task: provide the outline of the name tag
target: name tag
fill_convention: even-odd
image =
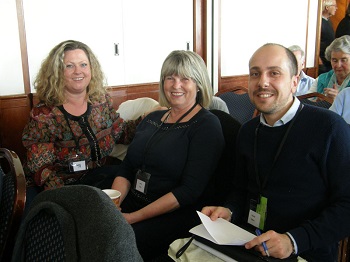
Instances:
[[[140,170],[138,170],[136,174],[136,177],[134,185],[134,189],[146,195],[149,182],[151,175],[150,173],[144,172]]]
[[[267,198],[262,196],[258,199],[259,200],[253,199],[250,200],[250,208],[247,222],[257,228],[260,228],[261,230],[265,230],[264,229],[267,213]]]
[[[85,162],[85,160],[80,160],[82,161],[71,161],[69,164],[69,169],[71,172],[75,172],[87,170],[86,160]]]
[[[260,220],[260,214],[259,214],[256,212],[252,210],[250,210],[249,213],[248,219],[248,223],[254,226],[254,227],[259,228]]]

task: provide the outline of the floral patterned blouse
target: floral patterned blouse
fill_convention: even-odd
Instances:
[[[113,107],[113,100],[107,93],[99,101],[88,105],[87,111],[82,116],[74,116],[65,111],[63,106],[54,106],[50,107],[40,103],[31,110],[29,122],[24,129],[22,136],[23,145],[27,148],[27,161],[26,166],[30,173],[31,173],[27,179],[28,184],[33,183],[46,189],[58,187],[62,186],[72,180],[77,174],[70,173],[69,167],[69,163],[76,160],[84,160],[88,167],[97,167],[103,165],[105,159],[111,152],[116,143],[125,144],[129,144],[134,136],[137,124],[141,121],[141,117],[134,121],[125,121],[119,117],[119,115]]]

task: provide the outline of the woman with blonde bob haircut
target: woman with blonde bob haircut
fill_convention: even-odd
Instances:
[[[211,87],[206,67],[201,57],[190,51],[172,51],[164,61],[161,71],[159,91],[160,95],[160,104],[169,109],[156,111],[147,115],[137,128],[134,140],[128,148],[127,154],[114,181],[112,188],[121,191],[121,211],[134,230],[139,251],[145,261],[149,261],[161,253],[166,253],[169,246],[175,239],[187,236],[190,228],[200,223],[196,212],[209,194],[204,193],[215,170],[224,146],[224,140],[220,123],[216,116],[205,109],[210,103],[212,95]]]
[[[164,106],[169,108],[171,106],[165,95],[163,87],[164,83],[165,77],[171,75],[177,75],[185,78],[189,78],[193,80],[196,84],[199,91],[196,99],[198,104],[202,105],[204,108],[208,108],[211,103],[213,92],[211,86],[210,80],[208,75],[206,66],[202,58],[197,54],[191,51],[176,50],[170,53],[164,62],[161,71],[160,82],[159,95],[159,99],[160,105]]]

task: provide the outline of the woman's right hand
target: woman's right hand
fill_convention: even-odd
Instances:
[[[337,87],[336,86],[335,84],[333,87],[334,88],[324,88],[324,92],[325,96],[329,97],[330,98],[334,101],[335,97],[337,96],[339,92]]]

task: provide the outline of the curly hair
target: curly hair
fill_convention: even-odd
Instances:
[[[48,106],[56,106],[61,105],[65,102],[64,89],[65,91],[64,68],[65,68],[64,61],[64,56],[66,51],[80,49],[84,51],[88,58],[91,70],[91,80],[87,88],[87,98],[89,102],[93,102],[98,101],[101,96],[106,93],[106,88],[105,77],[98,60],[90,48],[85,44],[81,42],[73,40],[68,40],[60,43],[51,50],[48,56],[44,59],[34,82],[34,86],[36,90],[40,102],[41,102]]]
[[[191,78],[196,84],[199,90],[197,93],[196,102],[206,108],[210,105],[213,96],[213,92],[208,73],[205,63],[201,57],[194,52],[190,51],[179,50],[175,50],[170,53],[167,57],[163,63],[161,71],[159,87],[159,101],[160,105],[167,107],[171,107],[171,106],[165,95],[164,90],[164,83],[165,77],[170,76],[174,74],[182,77]]]

